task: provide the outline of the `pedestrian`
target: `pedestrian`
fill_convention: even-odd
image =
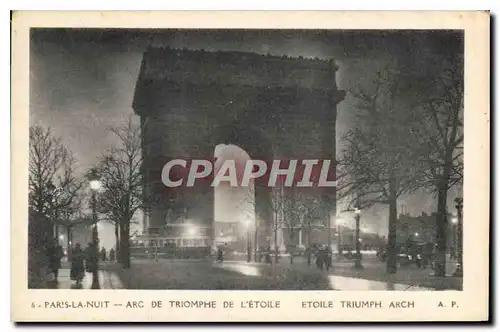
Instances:
[[[224,254],[224,250],[222,246],[220,246],[218,247],[217,256],[217,261],[219,262],[223,262],[224,256],[223,258]]]
[[[267,264],[271,264],[272,263],[271,256],[271,248],[269,245],[266,250],[265,259],[265,260]]]
[[[113,248],[111,248],[109,252],[109,260],[111,261],[115,261],[115,252]]]
[[[100,252],[100,260],[102,261],[106,261],[106,250],[103,246]]]
[[[54,282],[58,283],[58,272],[61,267],[61,260],[64,255],[63,249],[62,248],[57,242],[54,238],[49,243],[47,250],[47,254],[49,261],[49,267],[54,276]]]
[[[330,247],[326,247],[325,249],[324,256],[324,262],[326,270],[328,271],[331,266],[332,262],[332,252]]]
[[[316,252],[316,264],[318,268],[322,270],[323,269],[324,261],[324,253],[322,248],[320,246]]]
[[[76,281],[76,285],[79,287],[85,275],[85,264],[84,266],[85,258],[85,253],[81,248],[80,243],[76,243],[76,244],[71,254],[71,259],[70,280]]]
[[[98,248],[93,245],[93,243],[88,243],[88,245],[85,251],[85,260],[86,270],[88,273],[92,273],[97,270],[98,266],[99,256],[98,252]]]

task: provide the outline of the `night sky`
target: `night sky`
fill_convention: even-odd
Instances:
[[[294,30],[287,31],[267,30],[112,30],[37,29],[32,31],[30,59],[31,72],[30,119],[31,125],[38,124],[52,127],[54,133],[62,138],[66,146],[74,152],[82,172],[97,162],[98,157],[114,143],[108,128],[135,115],[131,106],[143,50],[149,45],[196,49],[245,51],[266,54],[326,58],[336,59],[340,67],[337,75],[337,83],[340,89],[347,90],[371,76],[376,69],[388,62],[413,66],[423,72],[438,63],[441,57],[463,51],[463,42],[460,32],[402,31],[398,32]],[[435,198],[425,192],[400,200],[400,209],[416,215],[426,212],[433,212],[435,208]],[[363,213],[362,225],[382,234],[387,233],[387,213],[385,207],[380,206]],[[352,108],[348,94],[346,100],[338,106],[338,127],[339,135],[355,125],[351,120]],[[216,219],[231,219],[230,212],[222,211],[224,198],[219,198],[219,204],[216,203]],[[342,217],[353,219],[348,215]]]

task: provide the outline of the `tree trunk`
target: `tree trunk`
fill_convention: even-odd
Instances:
[[[258,262],[258,257],[259,245],[258,241],[259,231],[258,221],[256,221],[256,225],[254,235],[254,261],[257,262]]]
[[[71,227],[69,226],[66,227],[67,243],[67,260],[69,261],[71,260],[72,244],[72,234]]]
[[[389,205],[389,214],[388,237],[387,259],[386,272],[389,274],[395,274],[397,271],[397,218],[398,220],[397,211],[397,203],[396,184],[394,179],[391,179],[389,187],[390,192]]]
[[[447,238],[448,220],[447,211],[447,199],[448,187],[453,164],[453,152],[454,148],[450,145],[448,145],[445,156],[442,176],[437,183],[438,200],[437,205],[436,228],[436,242],[435,265],[434,271],[436,276],[444,277],[446,274],[446,260]],[[452,130],[451,138],[456,136],[456,126]]]
[[[278,248],[278,227],[276,227],[274,231],[274,253],[275,251],[274,257],[275,263],[278,263],[278,253],[279,249]]]
[[[130,268],[130,263],[129,242],[129,226],[128,221],[120,225],[120,249],[119,253],[120,257],[120,264],[121,262],[123,268],[127,269]]]
[[[114,225],[115,243],[115,255],[118,262],[121,262],[121,257],[119,253],[120,252],[119,247],[120,249],[120,234],[119,236],[120,230],[120,226],[118,222],[115,222]]]
[[[311,225],[312,224],[308,223],[308,234],[307,239],[308,237],[307,244],[307,260],[308,266],[311,266],[312,257],[311,246],[311,234],[312,228],[311,230]]]
[[[436,214],[436,242],[435,265],[435,272],[434,270],[436,276],[444,277],[446,273],[446,254],[447,238],[446,234],[447,224],[447,206],[446,202],[447,198],[447,188],[441,185],[438,189],[437,216]]]
[[[68,251],[69,253],[71,246],[72,242],[71,235],[72,237],[71,227],[67,227],[66,229],[67,233],[66,236],[67,234],[67,243]]]

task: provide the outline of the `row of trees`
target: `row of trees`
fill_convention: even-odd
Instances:
[[[307,243],[311,243],[311,235],[313,229],[324,226],[322,216],[325,212],[323,209],[324,205],[319,196],[314,194],[311,190],[305,190],[294,187],[285,187],[281,184],[272,188],[268,210],[271,214],[268,226],[255,224],[256,228],[261,227],[267,227],[268,235],[273,238],[274,248],[274,260],[276,261],[279,254],[278,239],[280,230],[286,229],[287,239],[292,243],[297,243],[300,230],[305,230],[308,237]],[[252,206],[252,211],[258,211],[254,186],[249,191],[241,203],[241,206]],[[310,249],[306,252],[309,266],[312,259]],[[267,216],[260,216],[257,212],[256,216],[257,220],[265,218]],[[290,263],[293,264],[294,255],[290,255]],[[251,214],[249,210],[243,213]],[[262,234],[267,233],[261,231]]]
[[[138,210],[144,207],[142,196],[143,174],[141,170],[142,162],[140,126],[134,124],[131,119],[125,125],[110,129],[116,139],[116,145],[101,156],[96,166],[87,172],[81,172],[77,167],[77,163],[72,152],[64,145],[60,138],[56,137],[50,128],[44,128],[40,126],[30,127],[29,186],[29,204],[34,211],[49,218],[53,223],[56,229],[61,225],[67,230],[68,244],[71,240],[71,230],[80,223],[88,222],[90,218],[86,217],[83,212],[89,205],[88,177],[90,173],[97,174],[101,182],[101,188],[98,194],[97,207],[99,214],[99,221],[106,221],[112,223],[115,228],[116,246],[119,261],[126,268],[130,267],[129,238],[132,219]]]
[[[80,214],[83,201],[83,196],[80,194],[83,188],[84,183],[77,175],[77,164],[73,154],[70,150],[65,147],[60,138],[54,136],[50,128],[44,128],[40,126],[32,126],[29,131],[29,204],[33,211],[42,215],[53,221],[55,228],[62,225],[70,229],[78,222],[83,219]]]
[[[368,207],[377,204],[385,204],[389,207],[387,273],[396,273],[396,230],[398,217],[397,204],[398,199],[419,189],[431,190],[437,197],[436,238],[437,242],[436,263],[436,275],[445,276],[447,213],[448,192],[451,187],[462,182],[463,172],[463,56],[455,55],[450,57],[441,58],[438,65],[425,72],[415,70],[401,64],[394,66],[388,65],[376,73],[372,80],[368,80],[350,91],[355,111],[356,128],[351,130],[342,138],[344,149],[339,163],[341,176],[339,185],[340,191],[340,198],[345,199],[350,206]]]

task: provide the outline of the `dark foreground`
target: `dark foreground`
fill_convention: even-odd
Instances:
[[[160,259],[156,261],[148,259],[133,260],[131,269],[123,269],[116,263],[102,263],[99,273],[100,289],[147,289],[212,290],[330,290],[353,291],[413,291],[462,290],[462,279],[449,276],[445,278],[434,277],[430,269],[419,269],[415,267],[400,268],[396,274],[390,275],[385,274],[385,265],[373,257],[363,261],[363,269],[354,269],[352,261],[333,261],[333,268],[328,271],[320,270],[314,266],[308,266],[304,259],[297,259],[292,266],[287,259],[283,259],[276,265],[235,260],[218,263],[211,260],[172,260]],[[51,282],[47,283],[47,288],[70,289],[77,289],[73,281],[69,280],[69,263],[63,263],[58,283]],[[93,275],[87,274],[79,289],[90,289]],[[453,263],[449,262],[448,273],[453,273]]]

